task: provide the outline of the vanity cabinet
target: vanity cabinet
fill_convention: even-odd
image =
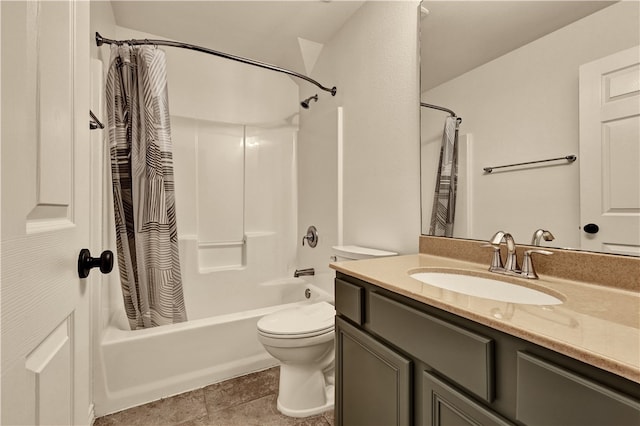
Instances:
[[[633,419],[633,424],[640,425],[640,413],[638,401],[618,392],[615,392],[584,376],[578,375],[571,371],[524,352],[518,352],[517,408],[516,419],[523,423],[528,424],[591,426],[628,424]]]
[[[401,295],[337,271],[335,283],[336,305],[336,425],[350,426],[427,425],[439,426],[466,425],[552,425],[567,426],[640,425],[640,384],[502,332]]]
[[[513,424],[462,393],[442,379],[431,373],[424,371],[422,380],[423,394],[421,403],[425,410],[423,425],[446,426],[475,426],[479,425],[488,426],[509,426]]]
[[[342,385],[336,394],[342,403],[339,408],[347,407],[336,415],[342,419],[342,424],[355,426],[386,425],[409,426],[411,422],[411,378],[411,361],[343,320],[336,318],[336,349],[341,355],[336,365],[336,374],[342,378]]]

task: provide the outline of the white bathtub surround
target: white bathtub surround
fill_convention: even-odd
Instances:
[[[295,151],[297,129],[289,125],[274,124],[264,127],[225,123],[206,120],[172,116],[172,126],[175,142],[176,200],[180,238],[197,239],[198,273],[204,273],[243,268],[250,264],[247,260],[248,250],[254,250],[246,239],[253,235],[274,235],[278,242],[263,254],[270,257],[270,251],[279,255],[278,263],[285,268],[295,255],[294,225],[296,216],[295,209]]]
[[[220,269],[213,272],[201,273],[201,254],[198,241],[194,238],[185,238],[180,240],[180,250],[183,274],[185,278],[185,302],[188,307],[189,319],[198,319],[246,311],[279,304],[293,302],[287,294],[287,283],[297,282],[300,287],[306,282],[301,279],[293,279],[293,273],[282,260],[282,253],[277,249],[282,240],[275,232],[264,232],[260,233],[247,233],[243,266]]]
[[[175,193],[183,283],[201,282],[200,290],[184,290],[189,319],[194,318],[187,293],[197,296],[199,304],[212,303],[225,309],[232,305],[243,311],[243,304],[219,302],[240,292],[245,297],[251,293],[250,288],[262,282],[291,275],[295,268],[297,215],[296,211],[297,115],[299,104],[298,86],[288,76],[207,55],[201,55],[182,49],[166,48],[168,83],[172,87],[169,102],[174,159]],[[108,283],[100,304],[103,308],[100,323],[106,326],[112,314],[122,308],[122,297],[118,290],[119,282]],[[120,39],[157,39],[161,36],[106,24],[96,18],[104,28],[91,28]],[[187,254],[190,258],[184,259],[183,240],[196,240],[198,250]],[[105,227],[111,234],[113,211],[108,208]],[[106,246],[115,247],[115,237],[105,235]],[[220,315],[220,311],[212,309],[198,317]],[[260,267],[249,263],[248,258],[259,261]],[[96,334],[102,334],[102,326]]]
[[[244,311],[194,319],[184,323],[133,331],[128,330],[123,311],[114,315],[101,341],[95,378],[96,384],[96,415],[100,416],[201,387],[224,380],[277,365],[278,361],[268,354],[258,340],[256,331],[258,320],[265,315],[287,308],[332,299],[326,292],[299,279],[290,278],[258,285],[262,302],[276,304],[253,307]],[[305,289],[310,289],[311,299],[305,299]]]
[[[287,76],[206,55],[200,55],[181,49],[166,48],[167,72],[171,91],[170,104],[176,192],[176,207],[184,297],[189,322],[159,328],[155,331],[132,332],[121,329],[123,303],[117,279],[106,280],[100,293],[100,315],[97,327],[94,366],[96,415],[102,415],[278,364],[256,340],[256,322],[263,315],[293,303],[308,303],[304,295],[306,281],[290,279],[295,268],[297,236],[296,190],[298,86]],[[112,30],[94,28],[116,39],[154,39],[163,37],[119,27]],[[312,289],[312,300],[332,297],[318,289]],[[112,235],[105,235],[105,241],[116,240]],[[110,208],[107,213],[109,223],[113,215]],[[111,231],[114,226],[110,223],[104,228]]]

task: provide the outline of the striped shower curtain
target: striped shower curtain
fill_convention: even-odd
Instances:
[[[436,236],[445,236],[449,237],[453,236],[453,231],[455,214],[457,179],[458,145],[458,129],[460,121],[458,117],[446,117],[444,129],[437,176],[431,217],[429,235]]]
[[[152,46],[133,47],[112,45],[110,63],[106,84],[108,127],[118,259],[125,310],[132,330],[186,321],[186,317],[179,260],[175,207],[172,149],[164,52]]]

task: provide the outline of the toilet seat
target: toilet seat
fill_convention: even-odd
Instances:
[[[326,302],[320,302],[315,304],[299,306],[282,310],[265,316],[259,320],[257,324],[258,332],[264,336],[283,339],[297,339],[317,336],[333,332],[334,328],[335,308],[330,304]]]

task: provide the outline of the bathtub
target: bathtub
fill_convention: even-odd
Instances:
[[[262,316],[288,307],[322,301],[332,301],[333,297],[326,283],[316,285],[312,283],[318,276],[306,281],[300,278],[291,278],[266,282],[258,285],[256,291],[259,297],[252,298],[252,308],[241,312],[189,320],[188,322],[134,331],[129,330],[124,311],[119,311],[112,316],[100,342],[95,379],[95,415],[101,416],[162,398],[202,387],[231,378],[277,365],[277,361],[268,354],[257,339],[257,322]],[[332,280],[328,275],[322,281]],[[307,290],[311,298],[304,297]]]

